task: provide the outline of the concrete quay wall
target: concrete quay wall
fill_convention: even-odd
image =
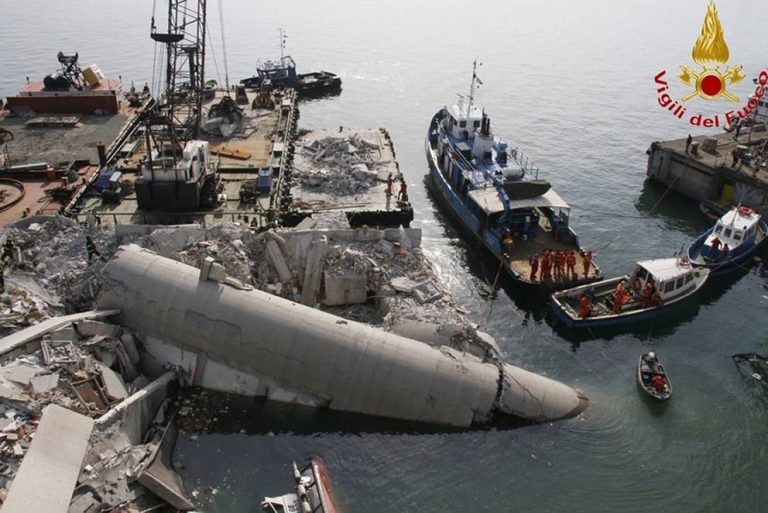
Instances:
[[[743,146],[728,133],[712,138],[694,137],[694,144],[699,139],[710,141],[716,149],[714,154],[700,149],[696,152],[687,152],[685,139],[652,143],[648,151],[647,176],[656,181],[699,202],[723,200],[733,205],[739,204],[752,207],[765,212],[768,207],[768,170],[763,165],[759,168],[739,163],[734,166],[731,151],[738,146]],[[762,146],[761,139],[749,146],[751,152]]]

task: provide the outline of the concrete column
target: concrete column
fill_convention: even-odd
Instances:
[[[269,240],[266,245],[266,253],[269,260],[277,273],[280,280],[284,282],[290,279],[291,275],[290,271],[286,263],[280,248],[275,240]]]
[[[302,303],[307,306],[313,307],[317,304],[323,273],[322,274],[323,260],[327,252],[328,244],[328,238],[324,235],[311,243],[308,251],[302,293]]]
[[[257,290],[243,291],[211,282],[199,282],[197,269],[156,255],[137,246],[123,246],[104,268],[104,288],[98,302],[100,308],[121,309],[124,324],[145,335],[194,352],[206,354],[208,358],[254,376],[264,377],[322,398],[331,409],[430,423],[465,427],[488,419],[493,412],[510,413],[538,420],[550,420],[576,415],[587,406],[586,398],[568,386],[505,364],[497,364],[444,347],[439,349],[356,322],[343,319]],[[516,385],[501,386],[505,374],[516,379]]]

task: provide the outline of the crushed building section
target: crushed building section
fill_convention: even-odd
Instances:
[[[291,177],[291,197],[290,212],[284,214],[285,225],[293,226],[302,219],[319,212],[330,211],[343,212],[351,226],[408,226],[413,219],[413,211],[407,193],[407,185],[399,167],[391,139],[386,129],[372,130],[356,130],[341,128],[337,130],[313,130],[302,133],[296,141],[296,150]]]
[[[500,371],[512,367],[500,362],[486,361],[448,348],[438,350],[421,343],[351,321],[340,322],[337,317],[255,290],[245,291],[209,281],[199,282],[199,270],[159,256],[135,246],[122,247],[104,270],[105,284],[99,302],[100,308],[120,308],[123,312],[123,321],[147,338],[155,338],[225,364],[257,377],[263,376],[304,391],[329,408],[373,415],[431,423],[464,426],[487,421],[493,413],[510,413],[538,420],[562,418],[576,415],[586,407],[587,399],[574,389],[545,378],[529,381],[526,375],[509,371],[502,374],[515,375],[516,382],[504,385],[511,389],[520,389],[527,399],[519,401],[520,394],[509,393],[501,400]]]

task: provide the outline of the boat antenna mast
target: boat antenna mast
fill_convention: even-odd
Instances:
[[[283,29],[279,28],[280,43],[281,59],[281,63],[284,58],[285,56],[285,48],[287,35]]]
[[[478,66],[482,66],[482,62],[478,63],[476,59],[473,62],[473,71],[468,100],[467,116],[470,116],[474,101],[475,92],[477,85],[482,85],[482,81],[477,77],[476,71]]]

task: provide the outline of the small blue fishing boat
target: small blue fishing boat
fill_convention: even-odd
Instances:
[[[702,288],[710,272],[708,268],[694,268],[687,259],[665,258],[637,262],[631,274],[576,287],[551,294],[551,302],[555,316],[568,328],[589,328],[616,325],[652,318],[675,305],[689,298]]]
[[[569,225],[570,206],[551,188],[550,182],[538,179],[538,169],[533,170],[526,159],[506,142],[494,136],[489,117],[474,102],[477,79],[475,62],[469,97],[450,107],[442,107],[432,118],[426,135],[425,148],[433,187],[439,199],[461,223],[463,229],[481,242],[499,261],[501,267],[517,282],[547,290],[557,289],[598,280],[602,277],[598,266],[592,261],[591,252],[581,251],[578,237]]]
[[[758,213],[747,207],[733,207],[719,218],[713,227],[697,238],[688,248],[688,256],[693,266],[707,268],[717,272],[733,268],[746,263],[765,240],[768,226]]]

